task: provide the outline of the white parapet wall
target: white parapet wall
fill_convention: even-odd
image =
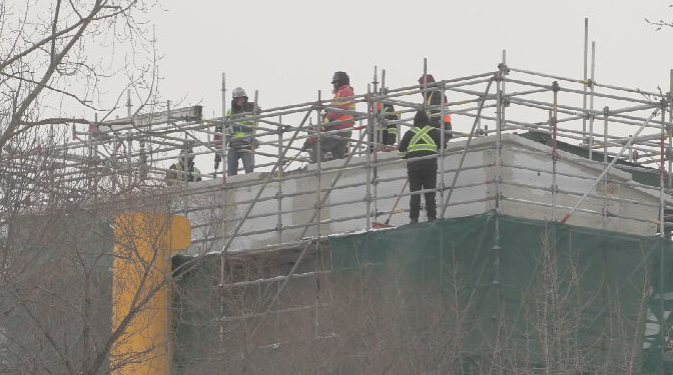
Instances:
[[[319,175],[317,164],[284,172],[281,179],[268,182],[230,246],[231,250],[259,249],[271,245],[289,243],[308,237],[366,230],[375,222],[385,222],[405,184],[406,164],[393,152],[377,153],[377,165],[373,156],[354,157],[346,167],[344,159],[321,163]],[[556,165],[557,195],[552,195],[553,173],[552,148],[510,133],[502,136],[500,167],[496,162],[495,136],[480,137],[472,140],[444,217],[464,217],[496,209],[496,191],[500,191],[499,212],[509,215],[544,220],[560,220],[592,185],[603,169],[603,165],[560,150]],[[177,205],[186,210],[193,227],[194,244],[184,253],[196,254],[221,250],[227,240],[221,235],[231,235],[267,179],[272,177],[267,171],[249,174],[229,177],[225,186],[218,180],[189,183]],[[634,185],[630,174],[621,170],[612,170],[607,174],[608,184],[600,182],[569,220],[569,224],[642,235],[654,235],[657,230],[660,197],[657,189],[645,189]],[[467,141],[450,142],[443,164],[444,173],[439,172],[438,187],[446,187],[436,198],[439,207],[445,202]],[[409,223],[407,210],[410,197],[402,196],[390,220],[390,225],[397,226]],[[323,206],[317,203],[327,195]],[[222,189],[212,189],[216,185],[222,185]]]

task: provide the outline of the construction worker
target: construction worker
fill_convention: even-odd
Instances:
[[[389,149],[397,142],[398,131],[397,124],[391,124],[388,122],[398,120],[399,116],[395,112],[394,106],[391,104],[384,104],[379,102],[376,106],[376,115],[380,116],[380,117],[375,130],[375,138],[370,134],[369,140],[370,144],[370,152],[373,152],[375,148],[375,142],[380,151],[393,151]]]
[[[254,169],[254,150],[257,146],[257,142],[254,137],[256,125],[254,121],[244,119],[247,117],[254,116],[255,104],[248,102],[248,97],[244,89],[240,87],[236,87],[232,92],[232,97],[231,106],[227,113],[227,121],[234,121],[227,124],[226,128],[228,145],[227,166],[227,172],[229,176],[238,174],[239,158],[242,162],[245,173],[251,173]],[[215,157],[216,170],[221,159],[218,153]],[[216,132],[221,132],[222,126],[220,123],[216,128]],[[219,135],[215,135],[215,140],[220,139]]]
[[[165,180],[170,183],[170,181],[176,180],[190,182],[197,182],[202,180],[200,170],[195,166],[193,150],[189,145],[181,150],[180,154],[179,161],[170,166],[170,170],[166,173]]]
[[[311,161],[315,163],[319,157],[321,161],[325,161],[325,153],[330,152],[333,160],[345,158],[348,152],[349,142],[352,135],[352,128],[354,124],[354,115],[331,111],[328,111],[323,118],[325,123],[321,131],[340,131],[327,135],[321,135],[320,140],[320,155],[318,155],[318,148],[315,140],[307,145],[311,148]],[[350,84],[349,76],[344,72],[338,71],[334,73],[331,83],[333,86],[334,99],[331,105],[345,111],[355,111],[355,102],[351,99],[339,99],[354,96],[354,92]]]
[[[437,91],[423,92],[424,103],[428,106],[437,106],[443,104],[441,103],[448,104],[447,96],[442,94],[438,87]],[[442,116],[441,115],[441,109],[433,109],[426,112],[430,120],[430,125],[441,129]],[[452,136],[451,129],[452,131],[452,118],[445,107],[444,124],[443,130],[447,131],[444,136],[444,148],[446,144]],[[418,84],[423,85],[436,82],[432,74],[424,74],[418,80]],[[442,97],[443,95],[443,103],[442,101]]]
[[[441,137],[439,129],[431,125],[428,115],[423,111],[417,111],[414,118],[414,127],[407,131],[404,135],[399,144],[399,152],[402,157],[408,160],[407,164],[407,168],[410,190],[412,193],[423,189],[436,189],[437,173],[438,165],[436,156],[438,152],[438,147]],[[428,221],[432,221],[436,219],[436,212],[435,191],[425,193],[425,204]],[[418,194],[410,196],[410,223],[417,223],[419,218],[421,196]],[[413,159],[432,156],[432,157],[419,160]]]

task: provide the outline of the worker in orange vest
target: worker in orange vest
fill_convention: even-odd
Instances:
[[[321,162],[325,160],[325,153],[329,152],[332,156],[331,159],[341,159],[345,158],[348,152],[349,142],[352,135],[352,128],[355,123],[353,114],[348,114],[340,112],[328,111],[323,118],[324,122],[322,130],[328,132],[337,130],[339,131],[331,134],[321,135],[320,140],[320,155],[318,155],[317,141],[310,144],[311,150],[311,160],[315,163],[320,158]],[[353,99],[341,99],[354,96],[354,91],[350,84],[349,76],[344,72],[338,71],[334,73],[331,84],[333,85],[334,99],[330,105],[339,109],[349,111],[355,111],[355,103]]]
[[[441,91],[438,86],[436,91],[423,92],[424,103],[428,106],[435,106],[443,104],[448,105],[449,102],[445,94],[443,96]],[[443,129],[446,131],[444,137],[444,148],[446,144],[453,135],[450,131],[452,130],[452,118],[446,107],[444,110],[444,125]],[[437,109],[427,110],[426,113],[430,120],[430,125],[441,129],[442,116],[441,115],[441,109]],[[417,80],[420,85],[428,84],[436,82],[432,74],[424,74]]]

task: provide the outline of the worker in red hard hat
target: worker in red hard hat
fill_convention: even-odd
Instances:
[[[437,106],[443,104],[448,105],[448,100],[446,95],[442,95],[440,88],[436,86],[437,90],[430,91],[421,93],[423,94],[424,103],[428,106]],[[444,148],[446,144],[452,136],[451,129],[452,131],[452,118],[446,107],[444,110],[443,122],[444,124],[443,128],[446,132],[444,136]],[[426,113],[430,120],[430,125],[438,128],[442,128],[442,120],[441,109],[437,109],[427,110]],[[418,80],[419,85],[423,85],[424,86],[436,82],[432,74],[423,74]]]

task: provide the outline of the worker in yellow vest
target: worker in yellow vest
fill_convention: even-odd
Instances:
[[[172,164],[166,174],[165,179],[170,185],[173,180],[188,182],[197,182],[202,180],[200,170],[195,165],[195,156],[191,146],[186,146],[181,150],[179,159],[176,163]]]
[[[436,188],[438,165],[437,161],[438,147],[441,135],[439,129],[431,125],[427,114],[423,111],[417,111],[414,118],[414,126],[405,133],[399,144],[398,150],[401,157],[407,159],[407,171],[410,189],[412,193],[417,191]],[[425,193],[425,204],[428,222],[436,219],[436,210],[435,191]],[[420,215],[420,193],[410,196],[410,223],[417,223]]]
[[[258,146],[255,137],[256,122],[251,120],[246,120],[246,117],[254,116],[255,104],[248,102],[248,97],[244,89],[240,87],[236,87],[232,92],[231,108],[226,112],[228,122],[226,126],[228,145],[227,166],[228,176],[237,175],[239,166],[239,160],[241,160],[246,174],[254,172],[254,149]]]

